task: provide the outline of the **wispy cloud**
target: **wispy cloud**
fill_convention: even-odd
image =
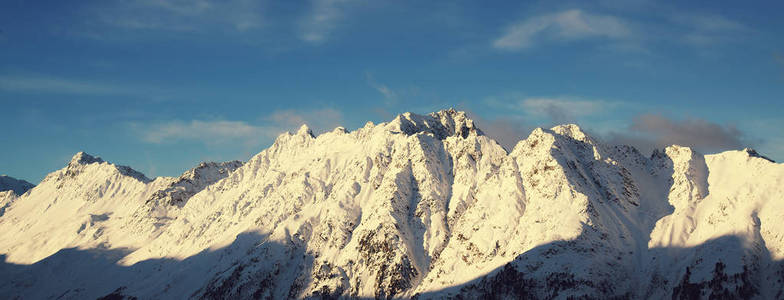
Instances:
[[[503,109],[509,112],[519,112],[531,117],[548,119],[554,123],[560,124],[565,123],[572,123],[583,117],[602,114],[621,106],[620,102],[600,100],[589,100],[571,97],[516,97],[510,100],[504,101],[494,98],[485,99],[485,103],[493,107]]]
[[[705,49],[716,45],[737,41],[751,31],[748,26],[718,14],[681,12],[675,13],[651,12],[652,15],[660,17],[661,21],[653,24],[634,18],[628,18],[618,15],[598,14],[576,9],[530,17],[511,24],[504,30],[503,34],[492,41],[492,46],[497,50],[517,51],[548,44],[564,43],[581,40],[601,40],[606,41],[599,48],[629,53],[651,54],[651,45],[662,43],[671,45],[684,44],[700,49]]]
[[[285,131],[293,131],[303,124],[306,124],[316,133],[327,131],[343,125],[343,115],[341,111],[331,108],[324,108],[313,110],[282,110],[276,111],[265,117],[263,119],[271,123],[273,127],[279,129],[278,133]]]
[[[78,34],[98,38],[115,38],[112,30],[119,29],[130,31],[172,31],[176,32],[191,31],[195,32],[211,30],[226,31],[244,31],[257,28],[262,26],[263,20],[260,2],[248,0],[229,0],[225,1],[205,0],[186,1],[176,0],[137,0],[133,1],[108,1],[85,9],[84,25],[76,29]]]
[[[95,95],[118,94],[123,94],[131,91],[124,87],[109,84],[90,81],[50,77],[5,76],[0,76],[0,90],[15,92],[69,94]]]
[[[302,18],[300,26],[301,27],[300,38],[304,41],[315,44],[324,42],[335,29],[340,21],[345,17],[345,11],[347,7],[353,0],[312,0],[310,12]]]
[[[732,31],[745,29],[746,27],[740,23],[729,19],[721,15],[709,14],[677,14],[672,17],[675,22],[687,25],[701,31]]]
[[[606,111],[617,105],[609,101],[595,100],[570,100],[555,98],[529,98],[520,101],[518,104],[524,111],[530,114],[538,114],[547,116],[556,123],[570,122],[574,122],[576,118],[595,114]]]
[[[260,118],[261,122],[257,124],[245,121],[229,120],[191,120],[187,121],[179,120],[154,123],[131,123],[130,127],[144,142],[157,144],[166,143],[173,143],[185,141],[198,142],[209,145],[240,145],[244,147],[257,146],[264,142],[276,137],[280,134],[287,131],[292,132],[303,124],[307,124],[316,132],[322,132],[338,126],[342,123],[343,117],[341,112],[330,108],[315,110],[280,110]]]
[[[141,130],[143,141],[151,143],[176,142],[179,141],[201,141],[210,144],[221,144],[236,141],[246,141],[254,143],[262,139],[271,137],[274,134],[271,128],[251,125],[245,122],[220,120],[215,121],[193,120],[191,121],[173,121],[149,125],[144,128],[139,128],[138,124],[134,124],[134,128]]]
[[[398,97],[397,93],[386,85],[382,84],[375,80],[374,76],[370,72],[366,72],[365,75],[366,82],[374,89],[383,95],[386,105],[392,105],[397,101]]]
[[[741,33],[749,29],[742,24],[720,15],[710,14],[690,14],[682,13],[671,16],[672,23],[681,27],[679,30],[679,35],[682,42],[695,46],[707,46],[724,42],[733,41]]]
[[[773,56],[774,61],[780,66],[783,72],[782,73],[782,79],[784,79],[784,55],[783,55],[779,53],[774,53]]]
[[[561,12],[533,17],[523,20],[507,27],[503,35],[493,41],[493,46],[498,49],[505,50],[518,50],[533,47],[539,43],[552,42],[565,42],[593,38],[602,38],[618,40],[627,39],[633,32],[625,21],[615,16],[594,14],[575,9]]]
[[[135,39],[138,35],[127,36],[131,33],[149,34],[154,33],[170,34],[175,33],[213,33],[234,34],[245,37],[249,40],[257,40],[258,36],[247,34],[264,32],[265,36],[273,38],[279,43],[287,43],[291,39],[311,44],[321,44],[329,39],[359,1],[353,0],[313,0],[296,5],[298,11],[280,13],[267,10],[281,8],[276,5],[266,5],[268,1],[246,0],[196,0],[192,1],[174,0],[110,0],[82,9],[83,21],[70,32],[76,35],[102,40]]]

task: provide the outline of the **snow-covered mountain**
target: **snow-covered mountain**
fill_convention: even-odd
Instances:
[[[18,179],[5,175],[0,175],[0,192],[11,191],[16,195],[20,195],[24,193],[28,190],[36,186],[24,180]]]
[[[6,175],[0,175],[0,217],[4,214],[6,209],[10,204],[17,196],[22,194],[34,187],[34,185],[24,180],[17,179]]]
[[[79,299],[107,296],[147,299],[176,298],[206,298],[210,299],[338,297],[375,298],[710,298],[784,298],[784,172],[784,168],[749,149],[705,156],[687,147],[671,146],[645,157],[632,147],[604,145],[573,124],[535,130],[509,152],[479,130],[463,111],[446,110],[424,115],[406,113],[387,123],[370,124],[351,132],[341,127],[316,137],[305,125],[297,133],[284,133],[269,147],[245,162],[204,163],[177,178],[147,179],[143,174],[79,152],[66,167],[47,176],[38,186],[8,203],[0,221],[0,293],[7,297]]]

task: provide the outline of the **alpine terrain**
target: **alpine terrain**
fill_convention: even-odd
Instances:
[[[750,149],[705,155],[677,144],[644,156],[633,147],[607,145],[572,124],[536,129],[509,152],[483,133],[465,113],[449,109],[425,115],[405,113],[384,124],[369,123],[353,132],[340,127],[317,136],[304,124],[297,132],[280,134],[273,145],[244,162],[203,163],[176,178],[162,177],[151,179],[129,167],[116,165],[82,152],[26,193],[23,187],[0,195],[0,298],[13,299],[176,299],[397,298],[666,299],[784,299],[784,167]]]
[[[17,195],[19,195],[34,187],[34,185],[24,180],[17,179],[6,175],[0,175],[0,192],[10,191]]]

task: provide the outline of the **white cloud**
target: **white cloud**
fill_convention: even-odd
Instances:
[[[346,5],[353,0],[313,0],[310,12],[303,17],[300,25],[301,29],[300,38],[304,41],[312,43],[321,43],[325,41],[336,27],[338,22],[344,18],[345,14]]]
[[[604,38],[620,40],[629,38],[632,31],[624,21],[614,16],[593,14],[587,13],[580,10],[569,10],[561,12],[533,17],[516,23],[508,27],[503,35],[493,42],[494,48],[505,50],[516,50],[533,47],[539,42],[570,41],[591,38]]]
[[[554,13],[540,15],[521,20],[507,27],[501,36],[493,40],[492,44],[495,49],[513,51],[526,49],[549,43],[562,43],[579,40],[600,39],[607,41],[600,47],[614,51],[650,54],[647,45],[652,43],[685,44],[704,49],[720,44],[729,43],[740,40],[750,29],[743,24],[718,14],[711,14],[683,12],[666,14],[659,13],[664,21],[654,24],[622,18],[617,16],[591,13],[577,9],[573,9]]]
[[[127,88],[107,84],[81,80],[76,80],[60,78],[46,77],[3,76],[0,79],[0,90],[19,92],[52,93],[67,94],[99,95],[108,94],[120,94],[130,92]]]

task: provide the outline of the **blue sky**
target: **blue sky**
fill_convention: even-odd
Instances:
[[[402,1],[380,2],[345,0],[287,1],[206,0],[114,1],[5,1],[0,6],[0,173],[37,183],[49,172],[63,167],[75,152],[84,151],[141,171],[150,176],[175,176],[203,160],[245,160],[270,145],[279,132],[296,129],[302,122],[321,132],[341,125],[353,130],[368,121],[384,122],[405,111],[425,113],[451,107],[468,111],[486,132],[508,148],[535,127],[573,121],[609,143],[631,143],[646,151],[669,143],[686,144],[708,153],[751,146],[774,159],[784,160],[784,21],[781,1],[747,3],[737,1],[683,2],[626,1],[570,2]]]

